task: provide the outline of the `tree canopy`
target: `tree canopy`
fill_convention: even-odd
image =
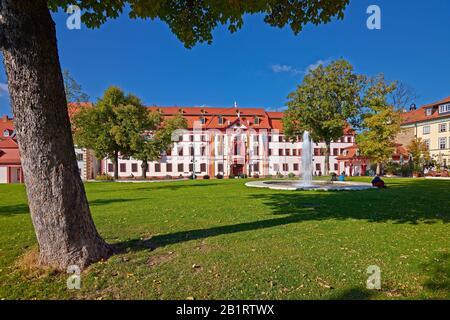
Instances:
[[[400,115],[388,101],[389,95],[396,90],[396,82],[388,84],[385,80],[384,75],[381,74],[369,80],[368,85],[365,91],[363,101],[364,111],[361,117],[361,127],[363,131],[357,136],[357,142],[362,154],[374,161],[377,165],[377,174],[381,173],[381,165],[390,159],[396,147],[395,139],[400,130],[400,124],[401,120]]]
[[[326,163],[325,174],[328,173],[330,146],[331,141],[339,139],[343,134],[344,129],[348,124],[348,120],[358,115],[360,103],[360,94],[364,78],[354,73],[352,65],[345,60],[341,59],[331,63],[326,66],[322,64],[308,73],[296,90],[289,95],[288,107],[283,120],[285,133],[288,138],[293,139],[302,135],[304,131],[309,131],[313,140],[316,142],[324,141],[326,145]]]
[[[116,18],[126,10],[130,18],[135,19],[139,18],[153,20],[158,19],[166,23],[171,30],[186,47],[190,48],[199,42],[211,43],[213,38],[212,32],[218,25],[227,25],[230,32],[235,32],[243,26],[243,15],[248,14],[263,14],[265,23],[275,27],[282,27],[288,24],[295,34],[301,32],[304,26],[309,23],[318,24],[330,22],[334,16],[341,20],[344,16],[344,11],[350,0],[319,1],[315,0],[154,0],[150,1],[144,0],[125,0],[103,1],[77,0],[48,0],[49,8],[55,11],[59,8],[65,9],[70,5],[77,5],[83,11],[82,20],[89,27],[95,28],[106,22],[110,18]]]

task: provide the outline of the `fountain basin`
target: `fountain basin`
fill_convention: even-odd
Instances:
[[[270,180],[268,181],[252,181],[245,184],[248,187],[262,188],[266,188],[276,190],[289,190],[294,191],[298,190],[321,191],[353,191],[360,190],[375,189],[371,183],[358,182],[346,181],[342,182],[338,181],[328,181],[314,180],[311,185],[302,185],[300,180]]]

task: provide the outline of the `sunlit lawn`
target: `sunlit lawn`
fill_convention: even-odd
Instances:
[[[67,290],[66,285],[67,274],[48,271],[24,270],[17,261],[24,261],[23,257],[36,249],[36,242],[28,210],[24,187],[19,185],[0,185],[0,298],[13,299],[53,298],[126,299],[286,299],[363,299],[450,298],[450,181],[387,179],[388,189],[351,192],[306,192],[276,191],[244,187],[245,180],[217,180],[152,183],[89,183],[86,187],[93,215],[99,231],[108,242],[117,244],[120,252],[105,262],[96,264],[82,273],[82,290]],[[381,267],[382,287],[380,291],[366,290],[367,268],[370,264]]]

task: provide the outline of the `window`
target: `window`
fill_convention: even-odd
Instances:
[[[447,130],[447,124],[445,123],[443,124],[439,124],[439,132],[446,132]]]
[[[256,156],[259,156],[259,146],[254,146],[254,150],[253,154]]]
[[[193,172],[194,170],[194,166],[191,162],[189,165],[189,172]]]
[[[156,163],[155,166],[155,172],[157,172],[157,173],[161,172],[161,165],[158,163]]]
[[[260,120],[258,116],[255,116],[254,121],[255,124],[260,124]]]
[[[299,171],[299,164],[298,163],[294,163],[293,166],[293,170],[295,171]]]
[[[259,162],[255,162],[253,168],[253,169],[255,172],[259,172]]]
[[[274,164],[273,168],[275,172],[278,172],[279,170],[279,164]]]
[[[205,124],[205,119],[206,121],[205,117],[201,116],[199,119],[199,120],[201,124]]]
[[[340,140],[341,143],[345,143],[345,137],[341,137]]]
[[[191,145],[189,155],[192,155],[190,156],[194,155],[194,147],[192,146]]]
[[[290,149],[285,149],[285,152],[286,156],[290,156]]]
[[[445,105],[440,105],[439,108],[439,113],[445,113],[450,112],[450,104],[443,104]]]
[[[320,156],[321,154],[321,149],[319,148],[314,148],[314,155],[316,156]]]
[[[279,135],[279,142],[283,142],[283,136]]]
[[[109,163],[108,166],[108,172],[113,172],[114,171],[114,167],[113,164]]]
[[[316,163],[315,168],[316,166],[316,171],[321,171],[321,164],[320,163]]]
[[[423,134],[430,134],[430,126],[424,126],[423,129]]]
[[[428,150],[430,149],[430,140],[428,139],[424,139],[423,141],[425,144]]]
[[[5,137],[9,137],[10,135],[10,134],[9,130],[4,130],[3,133],[4,138]]]
[[[301,156],[302,156],[302,149],[299,149],[298,151],[298,155]]]
[[[335,163],[334,166],[334,170],[337,171],[339,170],[338,165],[338,163]]]
[[[272,137],[269,133],[268,138],[268,142],[271,142],[272,141]]]
[[[223,163],[219,163],[218,166],[218,172],[223,173],[224,172],[224,168]]]
[[[182,164],[178,164],[177,167],[177,171],[180,172],[184,172],[184,165]]]
[[[120,166],[120,172],[126,172],[126,164],[125,163],[121,163]]]
[[[268,149],[268,155],[271,156],[273,152],[272,149]]]
[[[224,122],[224,118],[222,116],[218,116],[218,124],[222,125]]]
[[[297,156],[297,149],[293,149],[292,152],[293,150],[293,156]]]
[[[83,153],[77,153],[76,156],[77,161],[83,161]]]
[[[178,152],[178,156],[183,156],[183,147],[181,146],[179,148],[178,146],[177,154]]]
[[[283,149],[279,149],[279,154],[277,155],[282,156],[283,156]]]
[[[288,170],[289,172],[289,167],[287,163],[284,163],[283,166],[283,171],[287,172]]]
[[[446,145],[447,139],[445,137],[441,137],[440,139],[439,137],[439,149],[446,149],[447,146]]]
[[[136,173],[138,171],[138,167],[136,163],[132,163],[131,165],[131,169],[133,173]]]
[[[347,141],[348,143],[352,143],[352,137],[347,137]]]
[[[206,172],[207,171],[206,168],[206,163],[201,163],[200,166],[200,171],[202,172]]]
[[[201,156],[205,156],[206,154],[206,147],[202,146],[204,147],[201,147]]]
[[[171,163],[167,163],[166,166],[166,171],[168,172],[172,172],[172,164]]]
[[[166,155],[169,156],[173,155],[172,154],[172,149],[170,148],[166,151]]]
[[[333,148],[333,156],[338,156],[339,150],[338,148]]]
[[[427,108],[426,111],[426,116],[431,116],[432,114],[432,108]]]

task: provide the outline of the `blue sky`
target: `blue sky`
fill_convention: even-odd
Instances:
[[[118,19],[109,21],[99,29],[91,30],[84,26],[79,30],[67,30],[65,23],[67,17],[65,13],[54,14],[57,30],[59,50],[62,67],[67,68],[90,96],[94,102],[109,85],[117,85],[141,97],[147,105],[183,105],[232,106],[235,100],[240,107],[262,107],[281,111],[286,102],[286,97],[302,80],[305,70],[319,61],[326,61],[342,57],[348,59],[354,66],[357,72],[372,75],[383,72],[389,80],[400,80],[415,88],[421,97],[416,104],[432,102],[450,96],[450,25],[449,21],[450,1],[446,0],[351,0],[344,19],[320,26],[308,26],[299,36],[294,36],[289,28],[279,29],[264,25],[261,16],[246,16],[244,28],[232,35],[223,27],[215,30],[213,45],[201,44],[190,50],[185,48],[162,22],[131,20],[125,15]],[[366,8],[373,3],[379,5],[382,11],[382,30],[369,30],[366,26]],[[0,69],[0,114],[10,114],[10,107],[5,88],[6,76],[2,65]]]

